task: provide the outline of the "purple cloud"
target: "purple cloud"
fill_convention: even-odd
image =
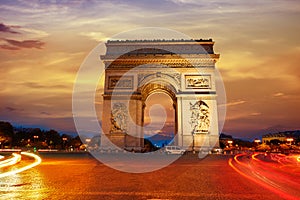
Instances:
[[[6,110],[10,112],[16,111],[18,109],[11,107],[8,106],[4,108],[6,109]]]
[[[17,34],[21,34],[18,32],[11,29],[13,28],[20,28],[17,26],[9,26],[2,23],[0,23],[0,32],[3,32]]]
[[[42,48],[45,44],[45,43],[38,40],[26,40],[20,41],[9,39],[4,39],[5,41],[11,45],[12,46],[5,45],[1,45],[1,48],[5,49],[14,50],[18,50],[15,48],[31,48],[42,49]]]

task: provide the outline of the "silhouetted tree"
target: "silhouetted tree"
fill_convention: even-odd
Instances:
[[[13,126],[8,122],[6,122],[0,121],[0,144],[1,142],[0,148],[2,148],[7,145],[11,145],[11,144],[13,137]]]
[[[149,152],[158,150],[159,149],[155,146],[153,144],[150,140],[146,139],[144,139],[144,149],[142,150],[143,154],[145,152]]]
[[[70,145],[74,147],[75,149],[79,149],[79,147],[83,144],[82,141],[81,141],[79,136],[75,136],[77,137],[71,139]]]
[[[47,144],[52,148],[60,148],[61,146],[61,140],[62,140],[59,133],[56,131],[52,129],[50,130],[45,132],[45,136]]]

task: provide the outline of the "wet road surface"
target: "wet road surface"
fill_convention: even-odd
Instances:
[[[84,153],[77,154],[55,153],[49,154],[45,153],[40,155],[43,160],[41,164],[24,172],[0,179],[0,198],[3,199],[126,199],[222,199],[259,199],[272,200],[281,199],[279,196],[250,181],[233,170],[228,164],[230,156],[226,155],[210,155],[201,160],[195,155],[185,155],[170,165],[162,169],[152,172],[136,174],[121,172],[110,168],[101,163],[88,154]]]

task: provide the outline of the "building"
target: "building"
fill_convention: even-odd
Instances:
[[[295,142],[300,140],[300,130],[295,130],[297,131],[287,131],[275,133],[271,133],[263,135],[262,138],[262,143],[269,143],[273,140],[277,140],[281,142],[282,143],[284,143],[288,141],[288,139],[293,139],[294,143]]]

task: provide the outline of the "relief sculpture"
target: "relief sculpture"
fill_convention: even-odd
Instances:
[[[186,76],[186,88],[194,88],[207,89],[211,87],[210,82],[210,76],[195,76],[191,75],[193,76]]]
[[[111,132],[126,132],[127,130],[127,122],[128,116],[127,107],[122,103],[115,103],[111,112]]]
[[[132,89],[133,87],[133,77],[131,76],[110,76],[109,78],[109,82],[108,89]]]
[[[192,133],[195,134],[204,133],[208,133],[209,127],[210,127],[210,123],[209,114],[210,116],[209,110],[209,106],[203,101],[198,101],[194,104],[193,105],[190,101],[190,107],[191,115],[190,122],[192,129]]]

